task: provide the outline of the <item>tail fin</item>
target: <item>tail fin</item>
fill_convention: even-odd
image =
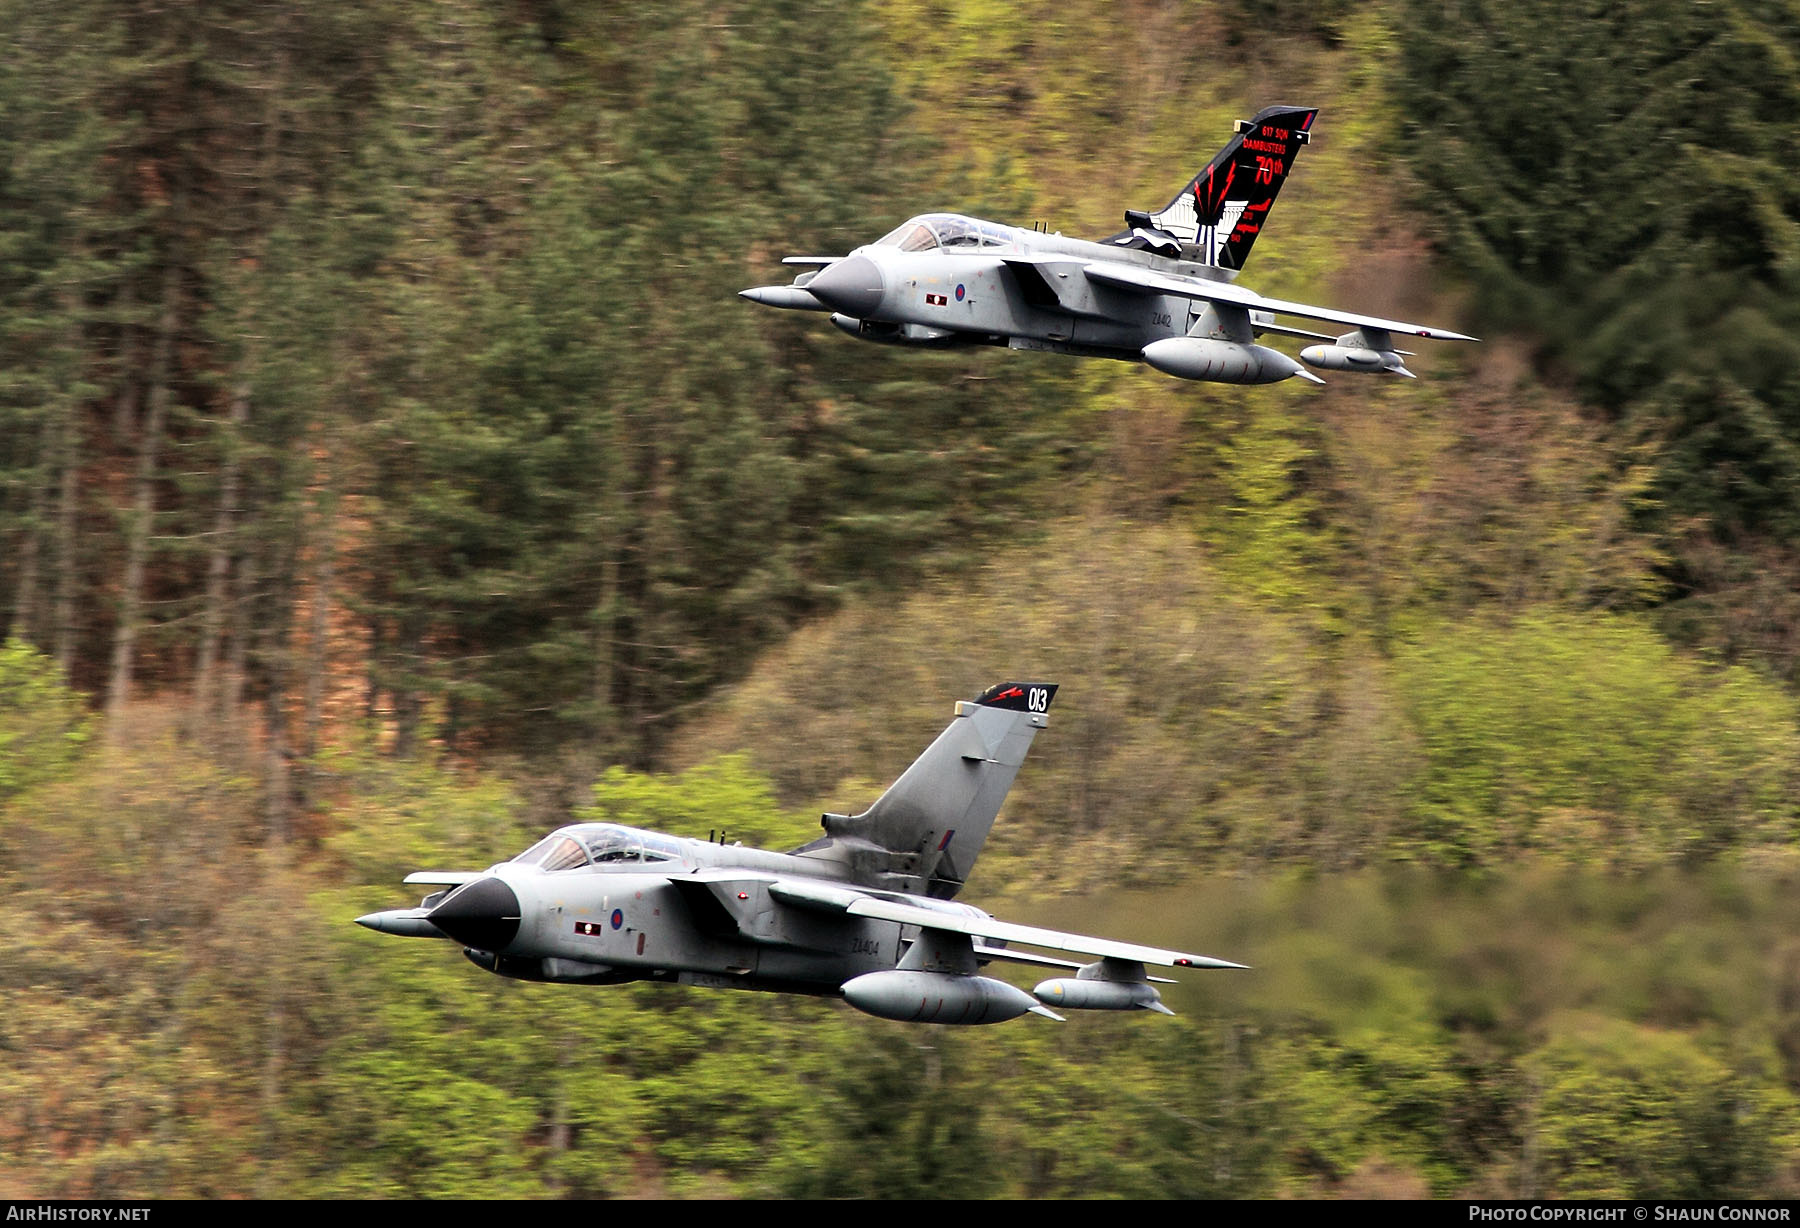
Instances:
[[[1235,136],[1187,186],[1158,213],[1126,212],[1128,230],[1108,242],[1137,246],[1144,230],[1172,237],[1184,249],[1197,247],[1200,261],[1233,271],[1241,270],[1301,146],[1310,142],[1310,128],[1318,109],[1277,106],[1266,108],[1249,121],[1239,121]]]
[[[822,821],[828,836],[795,852],[801,855],[849,862],[856,880],[863,884],[951,899],[964,884],[1037,731],[1047,726],[1047,712],[1057,689],[1055,684],[1010,682],[991,687],[973,701],[959,702],[951,724],[866,812],[853,816],[826,814]]]

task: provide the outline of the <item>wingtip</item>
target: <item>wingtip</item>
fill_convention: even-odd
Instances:
[[[1179,968],[1203,970],[1250,970],[1250,966],[1218,958],[1202,956],[1183,956],[1174,960],[1172,966]]]

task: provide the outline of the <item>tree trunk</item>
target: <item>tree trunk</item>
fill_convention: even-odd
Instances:
[[[246,683],[248,647],[251,636],[251,621],[258,575],[254,553],[246,550],[239,553],[230,607],[232,627],[226,657],[226,667],[220,700],[220,710],[228,727],[239,731],[239,743],[245,742],[245,722],[239,719]]]
[[[392,691],[396,733],[394,753],[397,758],[409,757],[416,748],[422,712],[422,698],[417,683],[416,668],[423,650],[423,630],[416,616],[409,614],[402,617],[397,654],[401,667]]]
[[[315,758],[317,753],[322,716],[324,683],[329,667],[328,640],[330,632],[329,613],[334,594],[338,499],[335,456],[326,456],[326,484],[320,495],[316,539],[313,548],[310,631],[305,682],[305,705],[301,752],[305,767],[298,795],[302,806],[310,801],[316,782]]]
[[[290,753],[287,739],[285,670],[280,677],[271,676],[264,700],[265,732],[265,818],[269,841],[274,844],[284,843],[289,833],[292,795],[288,766]],[[277,650],[285,654],[286,646],[283,642]]]
[[[39,434],[37,473],[33,479],[29,504],[24,520],[24,539],[20,548],[20,573],[13,614],[7,636],[34,640],[42,621],[39,609],[38,577],[42,535],[41,528],[49,498],[56,444],[57,413],[48,407]]]
[[[138,413],[138,403],[141,387],[138,377],[137,359],[140,342],[135,320],[137,308],[134,283],[127,278],[120,294],[118,309],[121,321],[120,358],[120,386],[114,402],[112,433],[114,442],[122,447],[129,437]]]
[[[593,698],[595,713],[593,730],[594,768],[596,774],[602,765],[618,756],[618,732],[616,716],[616,685],[619,584],[619,557],[616,543],[607,547],[600,569],[600,593],[595,616]]]
[[[75,607],[75,585],[79,560],[76,553],[76,530],[78,499],[78,460],[79,406],[71,399],[66,409],[59,444],[60,485],[55,530],[56,576],[53,619],[55,631],[54,653],[65,678],[70,676],[74,663],[77,634]]]
[[[239,447],[249,411],[249,392],[247,381],[240,381],[231,401],[229,413],[230,439],[221,479],[220,494],[213,527],[203,611],[203,627],[194,687],[194,705],[202,721],[209,722],[221,716],[221,698],[216,678],[221,642],[225,626],[228,579],[239,488]]]
[[[140,437],[132,519],[128,531],[127,560],[113,645],[107,711],[110,735],[117,737],[118,720],[129,698],[144,576],[153,521],[154,485],[159,451],[171,393],[170,377],[179,277],[178,267],[172,257],[165,271],[163,301],[151,371],[149,414]]]

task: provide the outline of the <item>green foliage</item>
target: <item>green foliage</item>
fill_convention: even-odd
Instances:
[[[982,573],[951,592],[928,592],[898,605],[872,598],[788,641],[681,749],[694,760],[746,746],[789,805],[858,813],[942,729],[947,705],[1004,678],[1041,677],[1064,687],[1050,729],[1022,776],[983,856],[978,880],[990,888],[1011,878],[1042,883],[1047,873],[1077,883],[1096,883],[1124,855],[1148,874],[1174,872],[1194,839],[1255,856],[1277,856],[1309,843],[1305,785],[1330,781],[1300,761],[1322,756],[1310,737],[1354,737],[1389,720],[1380,696],[1365,686],[1338,711],[1321,696],[1341,684],[1307,668],[1308,627],[1301,617],[1270,613],[1221,585],[1188,533],[1175,526],[1134,527],[1097,516],[1055,524],[1039,550],[995,558]],[[1364,769],[1373,775],[1394,771],[1378,747]],[[1046,847],[1060,855],[1047,866]]]
[[[1303,858],[1337,864],[1394,856],[1494,868],[1523,848],[1639,866],[1665,857],[1704,858],[1742,847],[1782,848],[1791,837],[1797,724],[1791,698],[1744,666],[1717,667],[1679,653],[1640,620],[1527,604],[1513,620],[1417,621],[1386,656],[1353,632],[1321,637],[1313,607],[1274,611],[1247,592],[1239,558],[1218,567],[1174,530],[1131,528],[1096,519],[1055,526],[1041,552],[994,563],[978,583],[895,606],[852,610],[797,637],[689,736],[682,753],[696,759],[747,746],[789,804],[852,812],[866,804],[939,727],[943,697],[972,694],[1000,676],[1044,676],[1064,686],[1053,724],[983,858],[981,882],[1006,882],[1015,856],[1029,859],[1032,880],[1056,872],[1081,885],[1125,854],[1141,875],[1174,872],[1198,840],[1211,856],[1251,862]],[[881,704],[845,704],[842,677],[859,678],[870,696],[909,697],[906,724]],[[1040,864],[1046,846],[1067,852],[1053,871]],[[942,645],[964,645],[946,661]]]
[[[830,1002],[682,988],[535,986],[493,977],[460,960],[449,943],[395,940],[349,924],[357,913],[398,903],[393,883],[345,888],[331,863],[294,873],[260,853],[256,795],[179,742],[140,733],[147,751],[29,791],[11,821],[29,853],[0,867],[11,944],[0,959],[0,987],[15,1005],[0,1030],[8,1052],[0,1156],[17,1190],[85,1196],[161,1193],[374,1196],[923,1196],[942,1192],[1029,1197],[1633,1192],[1675,1197],[1767,1192],[1794,1155],[1793,1099],[1776,1070],[1770,1034],[1783,1016],[1766,953],[1781,929],[1789,883],[1736,869],[1622,882],[1525,864],[1491,879],[1301,875],[1193,882],[1132,917],[1094,915],[1060,902],[1055,923],[1231,953],[1260,971],[1169,989],[1181,1019],[1085,1017],[963,1032],[882,1024]],[[371,755],[332,762],[328,848],[364,880],[438,862],[448,846],[486,860],[530,836],[509,826],[510,790],[494,780]],[[606,772],[592,814],[677,828],[705,816],[760,839],[783,838],[767,782],[729,758],[668,778]],[[129,858],[110,855],[98,833],[129,833]],[[1571,1006],[1603,1019],[1569,1023]]]
[[[1779,1192],[1796,1164],[1793,884],[1744,863],[1792,861],[1797,727],[1790,697],[1753,671],[1674,651],[1634,613],[1658,602],[1677,516],[1682,585],[1740,584],[1782,609],[1781,546],[1793,529],[1793,35],[1750,6],[1320,8],[1039,3],[567,5],[96,6],[9,6],[13,53],[0,68],[0,476],[1,594],[15,635],[0,657],[0,1193],[21,1197],[1180,1196],[1507,1194],[1698,1196]],[[490,864],[573,814],[781,848],[813,836],[812,813],[865,806],[943,724],[950,700],[1022,674],[1061,681],[1064,695],[977,872],[981,903],[1028,914],[1034,894],[1137,877],[1181,886],[1119,919],[1062,898],[1035,921],[1229,953],[1259,971],[1168,988],[1180,1019],[1083,1017],[967,1031],[890,1026],[828,1001],[639,985],[597,990],[495,979],[439,943],[372,935],[351,918],[406,902],[405,872]],[[1488,343],[1434,381],[1336,386],[1314,397],[1189,387],[1115,365],[996,353],[894,354],[732,298],[789,252],[842,252],[915,210],[953,206],[1100,235],[1127,205],[1160,204],[1274,79],[1329,119],[1250,274],[1260,290],[1437,319],[1398,183],[1420,178],[1490,320],[1536,326],[1617,430],[1539,388],[1510,345]],[[81,698],[27,642],[50,644],[83,685],[101,670],[120,583],[119,504],[148,396],[159,379],[174,408],[156,473],[141,678],[178,687],[203,651],[260,710],[227,710],[238,746],[210,745],[152,699],[92,748]],[[327,745],[296,737],[303,648],[313,652]],[[1479,869],[1475,876],[1316,873],[1395,858]],[[296,744],[308,761],[299,839],[278,839]],[[1708,560],[1705,542],[1773,539],[1767,554]],[[1239,68],[1191,50],[1253,36]],[[169,287],[168,379],[151,360]],[[1707,858],[1704,878],[1644,869]],[[1196,861],[1255,873],[1193,879]],[[1746,616],[1731,647],[1768,642]]]
[[[539,837],[521,823],[521,803],[516,790],[498,776],[462,772],[422,757],[397,759],[379,754],[372,746],[338,745],[320,758],[319,769],[326,781],[320,800],[331,811],[333,828],[324,841],[327,852],[340,864],[342,881],[354,885],[393,884],[414,870],[480,868],[516,854]]]
[[[1448,1038],[1428,1025],[1413,1034],[1379,1031],[1335,1030],[1326,1037],[1288,1036],[1270,1043],[1263,1059],[1271,1069],[1270,1082],[1279,1089],[1273,1111],[1284,1138],[1291,1193],[1304,1194],[1345,1184],[1374,1157],[1425,1174],[1435,1194],[1452,1193],[1463,1174],[1448,1162],[1447,1143],[1451,1124],[1443,1106],[1461,1101],[1465,1093],[1455,1069]]]
[[[753,847],[779,849],[795,847],[813,838],[818,830],[803,819],[780,812],[769,779],[752,769],[746,755],[725,755],[671,775],[636,774],[617,766],[607,769],[593,787],[591,805],[576,812],[579,819],[611,822],[696,837],[715,830],[733,841]]]
[[[391,695],[405,748],[422,732],[540,755],[572,745],[642,767],[655,762],[673,717],[845,583],[902,582],[936,555],[951,565],[1015,524],[1052,469],[1054,381],[1031,381],[1038,415],[1021,415],[960,359],[900,360],[763,313],[734,326],[735,293],[785,251],[842,250],[868,237],[873,199],[891,200],[919,172],[897,99],[858,14],[796,3],[748,6],[738,22],[697,3],[660,12],[656,22],[586,11],[561,13],[546,46],[518,42],[502,17],[477,23],[471,52],[498,83],[491,104],[414,49],[369,140],[415,173],[375,187],[383,210],[411,213],[386,236],[384,258],[413,274],[407,283],[384,276],[369,310],[379,324],[368,395],[390,407],[372,426],[371,533],[358,551],[356,604],[374,632],[374,682]],[[795,96],[834,98],[833,123],[793,122]],[[410,121],[415,91],[447,117],[435,142]],[[469,192],[480,202],[480,226],[471,227]]]
[[[1736,2],[1702,8],[1656,0],[1626,4],[1406,4],[1394,87],[1404,118],[1396,145],[1445,222],[1453,252],[1478,281],[1481,311],[1500,326],[1529,329],[1572,371],[1586,395],[1659,442],[1656,491],[1664,530],[1680,544],[1678,582],[1725,595],[1724,610],[1693,610],[1714,642],[1781,652],[1781,634],[1746,636],[1733,626],[1731,589],[1707,556],[1715,541],[1769,564],[1766,541],[1790,545],[1800,531],[1799,343],[1800,199],[1792,174],[1800,115],[1800,34],[1789,11]]]
[[[1493,864],[1522,848],[1609,850],[1627,862],[1667,854],[1696,857],[1753,841],[1786,842],[1794,820],[1795,715],[1791,698],[1742,667],[1712,669],[1682,657],[1643,623],[1620,619],[1588,620],[1534,613],[1507,626],[1480,624],[1446,628],[1401,649],[1395,659],[1425,761],[1409,808],[1413,826],[1405,843],[1424,856],[1465,864]]]
[[[1526,1062],[1533,1094],[1527,1129],[1527,1178],[1540,1196],[1595,1199],[1681,1199],[1764,1196],[1775,1178],[1794,1129],[1794,1102],[1758,1079],[1734,1070],[1691,1038],[1611,1020],[1577,1017],[1564,1021],[1556,1036]]]
[[[69,689],[59,667],[23,641],[14,637],[0,646],[0,807],[26,788],[65,774],[74,763],[93,732],[93,718],[87,713],[83,696]]]
[[[1296,417],[1287,411],[1268,405],[1252,410],[1233,437],[1218,445],[1222,483],[1229,494],[1214,518],[1215,529],[1211,534],[1224,579],[1279,609],[1302,607],[1313,588],[1307,577],[1320,553],[1313,498],[1299,485],[1301,468],[1314,454]]]

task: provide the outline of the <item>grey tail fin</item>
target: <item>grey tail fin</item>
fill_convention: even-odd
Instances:
[[[922,754],[864,813],[855,816],[826,814],[822,821],[827,835],[795,853],[850,863],[856,881],[864,885],[951,899],[963,886],[984,844],[1001,805],[1038,730],[1047,726],[1047,713],[1058,686],[1049,683],[1009,682],[990,687],[974,700],[958,702],[953,720]]]
[[[1193,259],[1233,272],[1240,271],[1302,146],[1310,142],[1310,129],[1318,109],[1280,105],[1265,108],[1248,121],[1239,121],[1233,139],[1162,209],[1154,213],[1127,211],[1127,230],[1107,241],[1121,246],[1151,246],[1172,241]]]

